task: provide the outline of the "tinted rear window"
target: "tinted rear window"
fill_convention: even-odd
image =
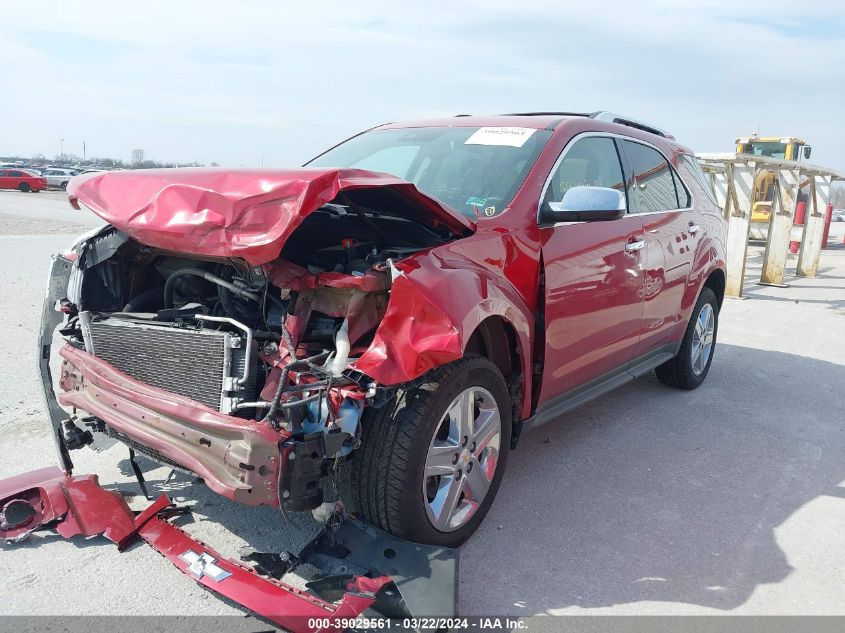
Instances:
[[[665,211],[680,208],[677,197],[674,179],[671,167],[665,157],[658,151],[648,146],[628,140],[624,140],[625,151],[631,164],[636,180],[635,188],[638,200],[638,212],[645,213]]]

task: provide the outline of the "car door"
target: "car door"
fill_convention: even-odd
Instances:
[[[608,187],[624,191],[628,189],[617,146],[618,140],[608,135],[579,135],[567,145],[545,186],[541,206],[540,232],[544,265],[545,313],[543,374],[538,401],[538,408],[577,387],[620,373],[631,359],[638,341],[643,309],[644,272],[640,260],[640,250],[644,243],[642,219],[632,212],[616,220],[546,224],[542,223],[542,208],[550,202],[560,200],[568,188],[580,185]]]
[[[12,184],[12,179],[8,175],[8,171],[6,170],[0,169],[0,189],[8,189],[13,188],[11,182]]]
[[[7,174],[9,184],[9,188],[18,188],[25,179],[25,173],[18,170],[10,170],[6,172]]]
[[[53,169],[54,170],[49,170],[44,174],[47,180],[49,186],[55,187],[59,186],[63,177],[63,173],[59,170]]]
[[[642,219],[646,245],[640,257],[645,273],[643,321],[642,333],[635,355],[639,357],[647,355],[670,343],[683,319],[682,306],[695,248],[697,227],[693,223],[690,208],[690,194],[664,154],[655,147],[639,141],[627,139],[621,142],[621,147],[634,179],[634,185],[630,201]]]

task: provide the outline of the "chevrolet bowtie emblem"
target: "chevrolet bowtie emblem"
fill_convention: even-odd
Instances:
[[[187,569],[190,574],[198,579],[207,576],[216,582],[220,582],[231,576],[231,574],[215,564],[216,559],[206,553],[198,554],[192,550],[188,550],[178,557],[188,565]]]

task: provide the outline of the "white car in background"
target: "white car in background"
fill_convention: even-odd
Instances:
[[[50,187],[58,187],[62,189],[66,188],[67,184],[72,177],[77,175],[80,173],[75,170],[64,168],[49,168],[41,172],[41,176],[45,177]]]

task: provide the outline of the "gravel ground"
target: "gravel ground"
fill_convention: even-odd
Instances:
[[[825,251],[818,279],[790,280],[786,289],[749,285],[747,301],[726,300],[715,358],[707,383],[693,393],[665,389],[651,374],[524,437],[513,455],[498,498],[480,531],[461,550],[460,611],[466,614],[672,614],[717,613],[845,614],[845,418],[842,405],[845,386],[845,248]],[[38,393],[34,343],[49,254],[67,247],[76,232],[97,224],[96,219],[67,207],[61,194],[0,192],[0,332],[0,477],[51,464],[55,460]],[[241,611],[201,589],[143,544],[121,554],[103,538],[64,540],[45,532],[14,548],[1,549],[0,614],[237,614]],[[245,543],[261,550],[296,549],[314,527],[307,516],[287,527],[277,510],[239,507],[180,475],[164,487],[167,469],[156,468],[147,474],[155,494],[165,490],[177,500],[194,505],[194,522],[185,529],[230,557]],[[99,455],[87,449],[73,453],[78,473],[98,472],[103,483],[132,495],[137,493],[123,448],[117,446]],[[749,263],[749,273],[759,272],[760,253]],[[131,497],[132,507],[145,507],[143,499]]]

